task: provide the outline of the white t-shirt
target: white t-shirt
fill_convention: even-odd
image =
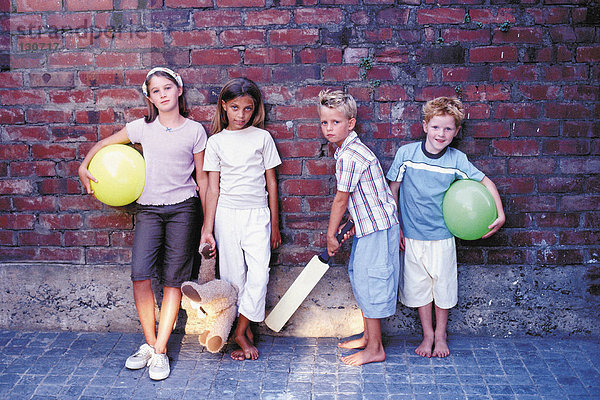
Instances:
[[[268,206],[265,171],[282,164],[271,135],[265,130],[252,126],[241,130],[231,131],[226,129],[210,137],[207,142],[203,167],[205,171],[220,171],[220,191],[218,203],[222,207],[241,209],[262,208]]]
[[[179,127],[172,129],[168,129],[161,125],[157,117],[152,123],[146,123],[142,118],[126,124],[127,135],[132,143],[141,143],[146,167],[146,178],[144,190],[137,203],[145,205],[162,205],[175,204],[197,195],[196,188],[196,183],[192,176],[194,168],[194,155],[204,150],[206,146],[207,136],[203,126],[198,122],[188,119]]]

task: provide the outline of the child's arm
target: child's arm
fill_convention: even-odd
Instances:
[[[204,155],[204,150],[194,154],[194,161],[196,173],[195,178],[196,178],[197,188],[201,202],[203,214],[206,214],[206,193],[208,185],[208,173],[205,171],[203,171]]]
[[[328,254],[331,256],[335,255],[341,245],[336,238],[342,219],[347,209],[350,192],[343,192],[338,190],[333,201],[329,221],[327,233],[327,246]]]
[[[265,170],[266,182],[266,187],[268,195],[268,200],[271,218],[271,248],[274,249],[280,246],[281,242],[281,236],[279,228],[278,196],[277,182],[275,168]]]
[[[397,206],[397,210],[399,217],[400,215],[399,202],[399,190],[401,183],[401,182],[394,181],[390,181],[389,184],[391,192]],[[400,227],[399,231],[400,233],[400,248],[401,250],[405,250],[405,240],[401,226]]]
[[[213,235],[213,230],[218,198],[220,191],[219,187],[220,177],[220,172],[216,171],[208,171],[208,184],[206,192],[206,212],[204,216],[204,221],[201,236],[200,243],[210,243],[210,256],[213,257],[216,255],[216,242]]]
[[[92,176],[88,169],[89,163],[97,152],[108,145],[117,144],[125,144],[130,142],[126,128],[123,128],[110,136],[101,140],[94,145],[86,155],[78,169],[79,178],[87,193],[92,195],[93,191],[91,188],[90,180],[97,182],[96,178]]]
[[[494,221],[487,227],[491,230],[481,238],[486,239],[491,236],[495,233],[502,227],[505,222],[505,214],[503,208],[502,202],[498,191],[495,184],[488,178],[485,176],[481,182],[488,190],[491,194],[494,200],[497,209],[498,215],[497,219]]]

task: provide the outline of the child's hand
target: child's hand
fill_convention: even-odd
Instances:
[[[402,228],[399,229],[400,237],[400,248],[403,252],[405,249],[405,236],[404,236]]]
[[[330,257],[334,256],[341,246],[340,244],[335,237],[329,237],[328,235],[327,240],[327,250]]]
[[[215,258],[216,256],[216,242],[212,233],[206,232],[204,232],[204,228],[200,239],[200,243],[208,243],[210,247],[209,246],[208,254],[204,254],[207,255],[211,258]]]
[[[271,229],[271,240],[270,238],[271,245],[271,249],[275,249],[279,247],[281,244],[281,236],[280,231],[278,226],[273,226],[272,224]]]
[[[355,234],[355,228],[353,225],[352,227],[349,231],[345,233],[341,240],[340,245],[344,243],[344,242]],[[343,224],[339,226],[337,232],[338,236],[340,234],[345,224]]]
[[[87,194],[93,194],[93,189],[92,191],[90,181],[98,182],[97,181],[97,179],[91,174],[87,168],[82,165],[81,165],[78,170],[79,179],[86,190]]]
[[[482,239],[486,239],[494,234],[504,225],[505,221],[505,215],[502,213],[493,223],[488,226],[488,230],[489,228],[491,230],[483,236],[482,235]]]

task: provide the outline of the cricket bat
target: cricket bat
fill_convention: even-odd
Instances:
[[[276,305],[265,319],[265,323],[272,331],[279,332],[285,324],[316,285],[328,269],[330,258],[326,249],[319,255],[315,255],[304,268]],[[343,227],[341,231],[335,238],[340,242],[345,234],[354,226],[353,221],[348,221]]]

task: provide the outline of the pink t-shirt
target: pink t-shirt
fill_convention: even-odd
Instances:
[[[192,175],[194,168],[194,155],[203,151],[206,147],[207,135],[202,125],[195,121],[188,119],[179,127],[172,129],[164,127],[157,118],[152,123],[146,123],[142,118],[126,124],[127,135],[132,143],[141,143],[146,166],[146,178],[144,190],[137,203],[145,205],[162,205],[175,204],[197,195],[196,188],[196,183]]]

